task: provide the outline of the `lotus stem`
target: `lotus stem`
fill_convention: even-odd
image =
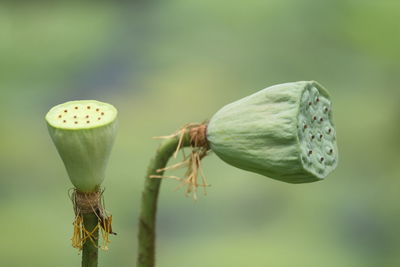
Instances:
[[[179,148],[190,146],[190,140],[189,133],[187,132],[183,134],[183,139],[179,138],[178,136],[167,139],[159,146],[155,156],[151,161],[148,168],[147,174],[145,178],[144,189],[142,193],[141,210],[139,220],[139,232],[138,236],[139,246],[137,262],[137,267],[151,267],[155,266],[155,253],[156,231],[156,218],[158,195],[162,179],[153,179],[148,177],[155,174],[162,175],[163,171],[157,173],[157,170],[165,168],[169,160],[174,154],[178,147],[181,139],[182,141]]]
[[[98,265],[98,233],[99,231],[97,226],[98,224],[98,219],[97,215],[93,212],[94,213],[88,213],[83,215],[83,220],[84,226],[87,231],[93,232],[91,236],[94,239],[88,240],[83,244],[82,253],[82,267],[97,267]]]

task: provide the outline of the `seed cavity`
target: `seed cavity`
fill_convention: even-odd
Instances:
[[[66,123],[66,120],[63,120],[63,123]]]
[[[63,115],[59,115],[58,118],[61,118],[62,116]]]
[[[90,121],[86,121],[86,123],[90,123]]]
[[[77,118],[76,114],[73,118],[77,119],[75,118]]]
[[[313,151],[311,150],[309,150],[308,153],[308,155],[311,155]]]
[[[104,115],[104,112],[101,112],[101,115]]]
[[[97,108],[96,110],[98,113],[99,109],[99,108]]]
[[[322,122],[323,122],[323,118],[321,117],[319,121]]]
[[[64,113],[67,113],[68,111],[69,110],[64,110]]]
[[[324,157],[321,157],[320,160],[322,163],[324,161]]]
[[[315,135],[312,135],[311,138],[312,141],[315,137]]]
[[[86,115],[85,118],[89,118],[89,115]]]
[[[76,121],[73,123],[78,124],[78,122]]]
[[[75,110],[79,109],[77,108],[79,107],[75,106]]]
[[[320,100],[317,96],[316,101],[317,102],[321,101]]]
[[[87,109],[90,109],[92,107],[88,106],[87,105]]]

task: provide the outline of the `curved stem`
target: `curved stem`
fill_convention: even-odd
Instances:
[[[144,189],[142,193],[141,211],[139,219],[139,232],[138,236],[139,242],[137,264],[138,267],[155,267],[155,244],[156,236],[155,232],[156,228],[156,217],[158,194],[161,182],[161,179],[155,178],[152,179],[148,177],[153,174],[162,175],[162,172],[158,173],[155,171],[158,169],[164,168],[169,160],[176,150],[179,143],[179,137],[173,137],[175,138],[168,139],[163,142],[158,149],[155,156],[151,161],[145,179]],[[182,147],[188,146],[190,145],[189,134],[186,132],[183,138]]]
[[[97,267],[98,263],[98,229],[96,229],[93,233],[92,235],[94,239],[93,242],[90,240],[85,240],[87,241],[83,244],[82,253],[82,267]],[[98,222],[98,218],[96,214],[94,213],[89,213],[81,215],[83,216],[83,221],[85,229],[91,232],[92,232],[95,227],[97,226]]]

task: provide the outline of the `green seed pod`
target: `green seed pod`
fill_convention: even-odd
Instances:
[[[210,147],[222,160],[236,167],[264,175],[271,178],[291,183],[303,183],[317,181],[323,179],[336,167],[338,160],[338,152],[335,131],[332,120],[332,106],[328,93],[321,85],[314,81],[301,81],[299,82],[281,84],[269,87],[249,96],[227,105],[218,111],[210,120],[207,130],[207,137]]]
[[[46,119],[50,135],[63,161],[72,184],[79,190],[83,192],[92,192],[98,190],[105,177],[105,170],[115,137],[116,133],[116,124],[117,110],[112,105],[92,100],[81,100],[63,103],[52,108],[46,115]]]

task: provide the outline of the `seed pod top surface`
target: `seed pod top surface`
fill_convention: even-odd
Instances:
[[[116,124],[117,110],[112,105],[94,100],[81,100],[67,102],[54,107],[46,114],[46,119],[50,135],[63,161],[71,181],[76,188],[83,192],[91,192],[97,190],[104,179],[106,167],[116,133]]]
[[[207,131],[207,138],[212,150],[223,160],[232,165],[242,169],[252,171],[279,180],[291,183],[301,183],[317,181],[323,179],[336,167],[338,160],[338,153],[335,130],[332,120],[332,106],[328,92],[319,84],[314,81],[303,81],[299,82],[281,84],[269,87],[249,96],[227,105],[218,111],[210,120]]]

